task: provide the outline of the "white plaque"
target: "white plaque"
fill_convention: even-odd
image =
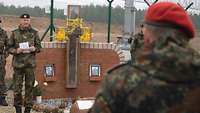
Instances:
[[[29,49],[29,43],[27,42],[22,42],[24,43],[19,43],[19,48],[24,49]]]

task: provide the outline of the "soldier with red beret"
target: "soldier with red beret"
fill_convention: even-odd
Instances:
[[[144,46],[141,54],[137,56],[135,63],[128,62],[124,64],[121,64],[108,71],[106,75],[102,85],[98,91],[95,102],[93,106],[89,111],[89,113],[171,113],[174,108],[179,108],[179,112],[175,113],[200,113],[200,108],[191,109],[195,106],[200,105],[200,101],[196,101],[198,103],[188,103],[188,94],[190,94],[190,91],[196,88],[200,87],[200,55],[193,49],[189,45],[189,40],[195,37],[195,30],[191,20],[189,16],[185,10],[180,6],[174,3],[170,2],[159,2],[154,4],[149,7],[145,14],[144,21],[144,26],[142,30],[144,38]],[[197,100],[199,100],[199,96],[197,94],[194,98]]]

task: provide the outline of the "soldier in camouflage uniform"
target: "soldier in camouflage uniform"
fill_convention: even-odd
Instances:
[[[5,72],[6,59],[8,55],[7,52],[7,45],[8,39],[6,31],[4,31],[1,27],[0,30],[0,105],[7,106],[8,106],[8,104],[5,99],[6,95],[6,90],[7,90],[4,79],[5,78],[6,70]],[[0,22],[1,24],[1,19]]]
[[[143,32],[144,34],[144,48],[142,52],[136,59],[136,63],[127,62],[129,63],[119,65],[110,70],[105,77],[102,85],[97,93],[96,99],[94,105],[89,111],[89,113],[174,113],[172,112],[176,107],[180,111],[175,113],[200,113],[199,104],[200,106],[200,101],[189,101],[188,97],[190,97],[190,91],[200,87],[200,55],[189,46],[189,40],[194,37],[195,32],[191,20],[183,8],[176,4],[169,2],[159,2],[152,5],[147,11],[145,15]],[[199,100],[199,95],[196,96],[194,100]],[[198,108],[194,108],[193,106],[198,106]]]
[[[35,71],[36,63],[35,59],[36,55],[40,50],[41,47],[40,42],[39,36],[37,31],[31,27],[30,22],[30,15],[28,14],[22,14],[20,17],[20,23],[19,28],[13,31],[12,32],[11,36],[8,42],[9,48],[9,52],[14,55],[13,56],[13,63],[14,73],[13,77],[14,89],[14,105],[16,109],[16,113],[20,113],[22,112],[21,108],[23,104],[24,105],[25,109],[24,113],[30,113],[33,104],[32,100],[33,96],[33,87],[35,79]],[[23,100],[22,94],[23,80],[25,77],[25,97]]]

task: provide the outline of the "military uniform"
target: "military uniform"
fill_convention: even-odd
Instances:
[[[178,105],[182,106],[182,104],[189,104],[185,109],[182,108],[182,113],[200,113],[199,109],[196,111],[191,111],[186,108],[195,105],[200,105],[200,103],[188,103],[185,101],[186,95],[191,89],[199,87],[200,75],[200,57],[194,50],[187,47],[178,47],[174,42],[169,42],[168,48],[164,47],[161,50],[159,45],[151,52],[147,54],[141,55],[135,64],[130,63],[122,64],[114,68],[108,72],[102,86],[98,92],[95,103],[93,107],[89,113],[167,113],[171,107]]]
[[[149,7],[145,16],[145,25],[149,25],[144,31],[144,40],[145,46],[143,50],[136,59],[136,63],[128,62],[128,63],[119,65],[110,70],[105,77],[102,85],[97,93],[96,99],[94,105],[89,111],[89,113],[200,113],[200,101],[199,94],[193,97],[190,93],[200,87],[200,55],[193,49],[189,45],[189,40],[194,37],[194,28],[192,24],[191,20],[187,14],[184,9],[176,4],[169,2],[159,2]],[[165,32],[169,33],[164,36],[153,34],[159,30],[164,34]],[[156,27],[158,29],[148,28],[150,25]],[[178,35],[174,34],[176,33],[181,33]],[[192,102],[189,98],[193,98]],[[179,19],[181,15],[181,20]],[[161,29],[163,27],[166,29]],[[184,37],[180,37],[180,35]]]
[[[14,106],[22,106],[24,103],[25,107],[32,107],[33,101],[32,103],[33,93],[33,87],[35,79],[35,74],[36,60],[35,62],[36,53],[38,53],[39,52],[41,47],[38,32],[31,27],[29,27],[25,29],[23,29],[19,27],[19,28],[13,31],[12,32],[11,36],[8,43],[9,45],[9,51],[12,55],[13,53],[13,59],[12,63],[14,70],[13,80],[14,86]],[[17,49],[21,43],[25,43],[23,42],[28,42],[29,46],[35,46],[36,50],[34,52],[26,53],[17,53]],[[25,77],[25,97],[23,102],[22,96],[22,92],[23,80]]]
[[[4,79],[5,77],[6,72],[5,70],[6,60],[7,55],[8,57],[7,48],[7,43],[8,39],[6,31],[4,31],[1,27],[0,29],[0,105],[7,105],[6,101],[5,103],[6,92],[7,90]]]

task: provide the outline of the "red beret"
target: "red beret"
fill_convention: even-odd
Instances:
[[[194,27],[190,18],[186,11],[180,6],[174,3],[170,2],[159,2],[150,6],[146,12],[145,15],[144,19],[145,23],[155,25],[163,26],[174,27],[180,29],[184,32],[190,37],[188,38],[193,38],[195,36],[195,32]]]

